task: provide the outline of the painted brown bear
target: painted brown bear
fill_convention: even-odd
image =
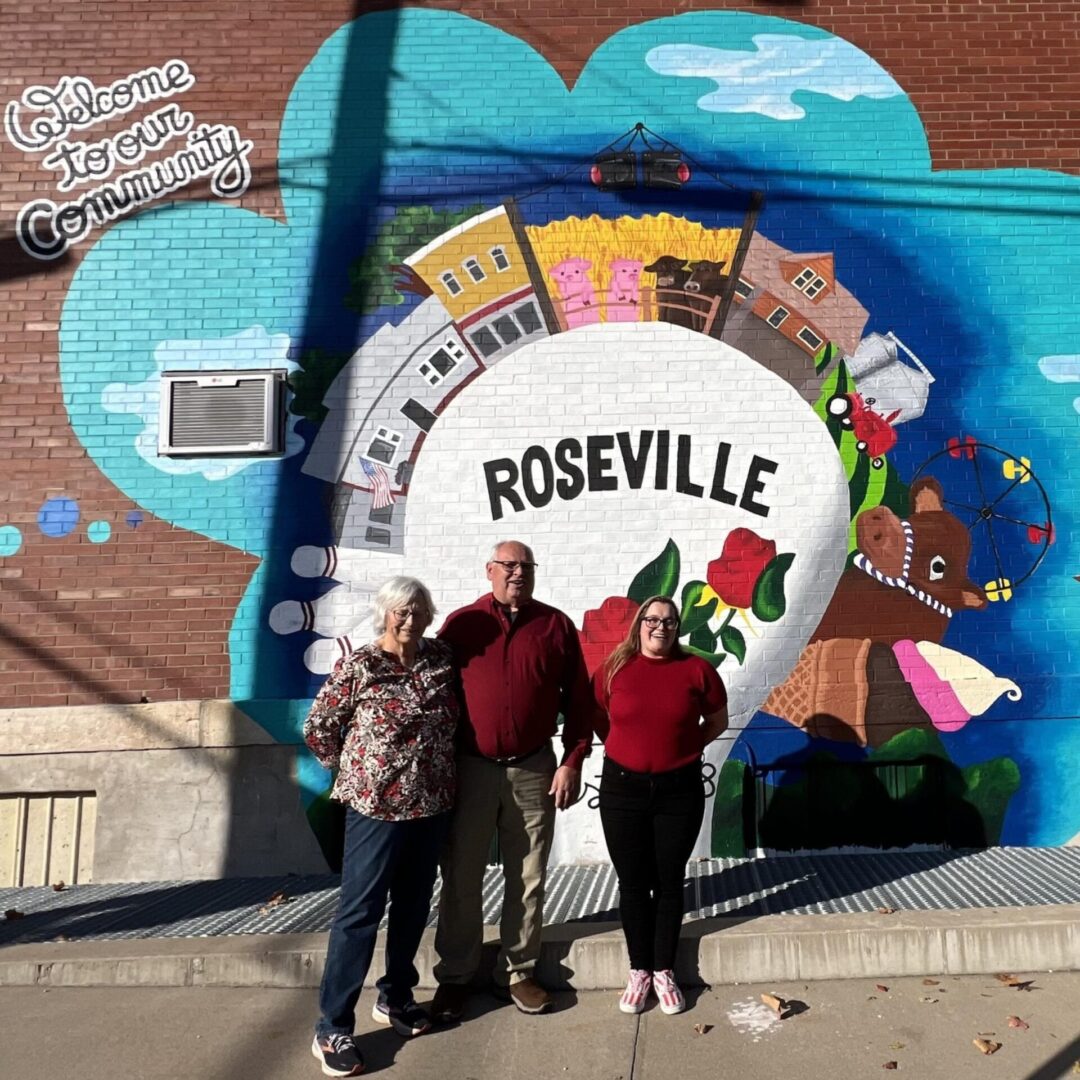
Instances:
[[[906,522],[884,506],[863,512],[856,521],[856,563],[844,572],[822,619],[787,681],[771,693],[762,708],[817,736],[878,746],[907,728],[931,725],[905,678],[892,648],[899,641],[940,643],[955,611],[962,609],[980,610],[988,606],[985,592],[966,577],[971,543],[968,529],[944,507],[943,489],[937,480],[925,476],[910,486],[911,512]]]

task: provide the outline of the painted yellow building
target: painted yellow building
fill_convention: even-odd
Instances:
[[[510,294],[532,287],[525,262],[504,206],[498,206],[458,225],[408,257],[405,261],[429,286],[450,312],[455,321],[460,322],[479,309],[483,309]]]

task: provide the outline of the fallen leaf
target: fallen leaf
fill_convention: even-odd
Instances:
[[[890,988],[886,985],[882,984],[875,984],[876,989],[881,992],[888,992]]]
[[[697,1036],[705,1035],[711,1030],[713,1025],[707,1024],[699,1023],[694,1025],[693,1030]]]
[[[1018,1016],[1010,1016],[1007,1018],[1008,1026],[1011,1028],[1022,1030],[1029,1030],[1030,1025]]]
[[[67,887],[64,881],[60,881],[53,884],[52,887],[53,891],[58,892],[64,891]]]
[[[992,1041],[980,1038],[973,1039],[973,1043],[984,1055],[991,1055],[995,1053],[1000,1049],[1002,1044]]]
[[[926,978],[921,981],[924,986],[935,986],[939,985],[939,980],[929,979],[931,978]]]
[[[995,1031],[987,1031],[983,1032],[976,1032],[981,1037],[991,1037],[995,1035]]]
[[[9,921],[24,918],[26,914],[16,909],[7,909],[4,913],[5,920]]]
[[[905,1048],[905,1044],[901,1042],[895,1042],[890,1045],[889,1049],[897,1050]]]
[[[880,907],[876,909],[878,914],[885,915],[890,915],[896,913],[897,909],[890,907],[886,906],[884,907]]]
[[[877,995],[870,995],[867,997],[867,1001],[873,1001],[877,1000]]]
[[[284,890],[278,890],[272,894],[267,900],[259,909],[259,914],[265,914],[273,908],[287,903],[292,902],[293,898],[287,895]]]
[[[1080,1060],[1077,1060],[1073,1066],[1072,1072],[1075,1074],[1080,1074]]]
[[[57,935],[52,939],[56,942],[65,942],[71,939],[65,934],[61,933]]]
[[[1019,990],[1029,990],[1034,981],[1033,979],[1025,980],[1010,974],[997,974],[994,978],[1011,988],[1015,988]]]
[[[759,999],[767,1006],[775,1011],[780,1019],[784,1019],[791,1014],[791,1008],[788,1002],[776,995],[769,993],[762,993]]]
[[[898,1069],[898,1062],[894,1060],[883,1063],[882,1069],[886,1070],[890,1070],[890,1071]]]
[[[929,996],[920,996],[920,1002],[925,1003],[937,1003],[939,999],[935,997]]]

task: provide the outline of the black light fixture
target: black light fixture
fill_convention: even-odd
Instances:
[[[601,190],[615,190],[636,187],[636,155],[629,151],[617,151],[599,155],[590,169],[590,181]]]
[[[666,149],[658,151],[646,151],[642,153],[643,176],[645,185],[654,188],[678,189],[691,178],[691,169],[678,152]]]

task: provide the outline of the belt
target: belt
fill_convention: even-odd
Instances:
[[[550,738],[525,754],[498,757],[491,757],[483,754],[478,751],[466,751],[469,755],[493,764],[505,767],[513,766],[521,763],[534,756],[550,744]]]

